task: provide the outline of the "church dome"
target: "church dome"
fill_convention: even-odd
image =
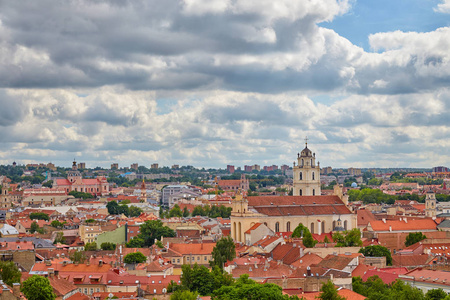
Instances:
[[[308,150],[307,144],[304,149],[301,152],[301,156],[303,157],[308,156],[306,157],[310,157],[312,156],[312,152],[309,148]]]

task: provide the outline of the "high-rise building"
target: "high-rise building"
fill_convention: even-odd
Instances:
[[[130,168],[136,170],[138,169],[138,163],[135,163],[131,164]]]
[[[159,166],[158,163],[154,163],[151,165],[151,169],[158,169]]]
[[[119,164],[118,163],[115,163],[111,164],[111,169],[117,169],[115,170],[119,169]]]
[[[231,174],[233,174],[235,171],[235,166],[231,165],[227,165],[227,172]]]

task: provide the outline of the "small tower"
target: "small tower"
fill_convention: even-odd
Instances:
[[[425,204],[425,216],[433,218],[436,217],[436,199],[435,194],[431,189],[426,193]]]
[[[305,140],[305,148],[297,156],[297,166],[294,162],[293,173],[293,196],[308,196],[321,195],[320,172],[320,166],[318,162],[317,165],[315,159],[315,155],[307,146],[307,137]]]
[[[143,199],[145,201],[147,197],[146,190],[146,186],[144,178],[141,185],[141,199]]]
[[[236,194],[234,199],[232,199],[232,215],[237,215],[242,216],[242,214],[244,214],[248,212],[248,201],[247,199],[243,197],[242,193],[239,190]]]
[[[72,169],[73,171],[77,171],[78,167],[77,168],[77,164],[75,160],[75,158],[73,162]]]

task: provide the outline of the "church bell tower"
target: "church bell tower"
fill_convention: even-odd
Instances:
[[[307,137],[305,140],[305,147],[297,156],[297,165],[294,161],[293,174],[293,196],[308,196],[321,195],[320,172],[320,168],[319,161],[316,165],[316,158],[314,153],[308,148],[307,143]]]

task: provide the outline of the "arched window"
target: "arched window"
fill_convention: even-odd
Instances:
[[[299,195],[302,196],[302,189],[299,190]]]
[[[238,241],[241,242],[242,242],[241,233],[242,228],[241,226],[241,222],[239,222],[238,225]]]
[[[279,228],[279,222],[276,222],[275,227],[275,232],[279,232],[280,231]]]
[[[310,230],[311,234],[314,234],[314,223],[312,222],[310,226]]]
[[[336,226],[336,221],[333,221],[332,226],[332,230],[334,230]]]
[[[312,172],[312,180],[315,180],[315,174],[316,173]]]
[[[290,224],[291,226],[290,222],[287,222],[286,225],[286,231],[289,232],[291,231]]]
[[[304,160],[302,158],[301,163],[302,167],[304,164]]]
[[[313,165],[312,158],[310,161],[310,165],[312,166]]]
[[[322,227],[322,230],[321,228],[322,234],[325,233],[325,221],[322,221],[322,225],[321,223]]]
[[[315,195],[315,189],[313,189],[312,192],[313,195]]]
[[[302,180],[302,172],[300,172],[299,175],[299,180]]]
[[[345,221],[344,222],[344,230],[347,230],[347,222],[348,224],[347,220]]]

